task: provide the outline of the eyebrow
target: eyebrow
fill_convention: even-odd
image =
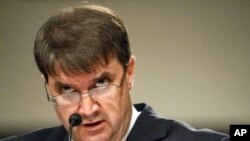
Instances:
[[[91,80],[93,82],[91,82],[92,84],[88,87],[90,87],[96,83],[104,78],[111,78],[109,79],[115,78],[115,73],[113,73],[109,71],[105,71],[103,72],[99,75]],[[57,81],[55,83],[56,92],[57,90],[58,92],[62,89],[60,88],[67,87],[73,88],[77,86],[68,83]]]
[[[75,86],[70,84],[69,84],[58,81],[56,82],[55,83],[55,87],[57,92],[60,92],[61,90],[61,88],[66,87],[71,87],[71,88]]]
[[[93,80],[93,84],[94,84],[99,81],[103,79],[104,78],[110,78],[110,79],[115,77],[115,74],[111,72],[107,71],[104,72],[95,78]]]

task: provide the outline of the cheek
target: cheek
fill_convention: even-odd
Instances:
[[[129,108],[131,104],[130,100],[129,99],[129,95],[125,94],[120,94],[120,95],[110,101],[103,102],[101,106],[102,106],[103,114],[109,122],[113,128],[114,129],[121,126],[119,125],[123,123],[124,123],[126,118],[128,118],[129,114]]]
[[[113,100],[109,102],[107,101],[106,101],[101,104],[102,110],[102,115],[106,117],[107,120],[111,123],[116,122],[119,117],[121,114],[119,110],[120,109],[118,103],[117,105],[117,100],[116,102],[113,98]]]

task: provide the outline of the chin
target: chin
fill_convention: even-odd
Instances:
[[[103,134],[89,135],[84,135],[86,136],[83,135],[79,138],[78,138],[73,141],[111,141],[110,136],[106,135],[104,134],[106,133],[101,133]]]

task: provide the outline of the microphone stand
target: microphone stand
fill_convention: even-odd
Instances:
[[[82,117],[77,113],[73,113],[69,118],[69,124],[70,124],[69,128],[69,132],[68,141],[71,141],[72,137],[72,131],[73,127],[79,125],[82,121]]]

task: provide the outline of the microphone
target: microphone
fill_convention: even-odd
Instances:
[[[72,113],[74,114],[70,115],[69,120],[69,124],[70,124],[69,128],[69,132],[68,141],[71,141],[72,135],[72,128],[75,126],[79,125],[82,121],[82,116],[81,118],[80,114],[76,113]]]

